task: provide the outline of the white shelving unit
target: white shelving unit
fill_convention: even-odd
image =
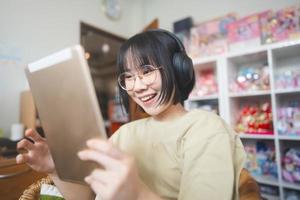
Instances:
[[[220,97],[219,88],[215,88],[213,83],[212,84],[208,86],[207,84],[205,89],[199,90],[197,89],[201,88],[201,85],[197,84],[196,84],[195,88],[197,88],[193,91],[196,91],[194,95],[190,97],[188,101],[184,103],[187,109],[192,109],[200,107],[204,109],[211,110],[211,109],[219,114],[221,113],[220,108],[220,103],[219,99]],[[218,66],[220,65],[216,62],[218,62],[216,58],[217,57],[209,57],[211,58],[206,58],[202,60],[198,60],[198,62],[195,66],[196,82],[199,82],[199,77],[203,72],[208,71],[213,74],[213,79],[217,82],[219,78],[220,74]]]
[[[279,73],[284,73],[284,71],[292,67],[300,69],[300,40],[259,46],[247,49],[244,51],[227,53],[219,56],[214,56],[206,58],[194,59],[194,65],[197,76],[199,70],[210,68],[214,70],[218,85],[218,92],[207,96],[195,97],[189,98],[185,103],[186,108],[195,108],[195,101],[199,104],[204,103],[217,102],[218,110],[218,114],[226,121],[234,127],[236,123],[239,106],[245,103],[268,101],[272,107],[274,135],[246,134],[239,134],[244,143],[256,141],[265,141],[270,142],[275,145],[276,159],[276,163],[278,174],[278,179],[266,177],[255,177],[258,183],[278,187],[280,195],[279,198],[284,200],[285,190],[293,190],[300,191],[300,184],[294,184],[286,182],[282,176],[282,155],[287,147],[300,148],[300,136],[280,135],[277,129],[279,107],[284,105],[288,100],[293,99],[300,101],[300,86],[297,88],[278,88],[274,77]],[[232,92],[230,88],[230,81],[237,75],[237,70],[241,65],[250,64],[255,65],[267,66],[269,71],[269,88],[264,90],[244,92]]]
[[[240,133],[239,135],[241,139],[255,139],[259,140],[261,139],[270,140],[274,140],[275,138],[275,136],[273,135],[266,135],[252,134],[248,134]]]
[[[258,183],[259,183],[267,185],[275,186],[279,186],[279,183],[277,179],[270,177],[254,177]]]

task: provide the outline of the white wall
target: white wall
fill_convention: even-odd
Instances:
[[[245,16],[257,12],[269,9],[274,9],[274,10],[286,7],[292,5],[300,5],[300,0],[145,0],[144,9],[144,21],[147,23],[151,21],[155,17],[159,18],[160,27],[173,31],[173,22],[183,18],[189,16],[193,17],[195,23],[199,22],[209,20],[226,14],[230,12],[236,12],[240,16]]]
[[[71,45],[79,42],[79,21],[83,21],[91,24],[103,29],[122,36],[128,37],[138,30],[142,29],[143,22],[141,18],[136,16],[142,16],[141,7],[142,3],[138,0],[121,0],[123,12],[120,20],[116,21],[109,20],[102,11],[102,0],[21,0],[0,0],[0,23],[1,27],[0,36],[0,41],[5,41],[20,48],[25,62],[33,60],[63,47]]]
[[[83,21],[108,31],[124,37],[128,37],[143,28],[142,9],[142,1],[138,0],[121,0],[122,16],[119,21],[113,21],[107,18],[102,10],[102,0],[0,0],[0,128],[4,129],[6,135],[8,136],[11,124],[19,121],[19,97],[20,91],[24,90],[27,86],[23,70],[25,64],[68,46],[79,43],[79,22]]]

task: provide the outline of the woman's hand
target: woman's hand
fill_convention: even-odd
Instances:
[[[19,143],[18,141],[17,147],[20,151],[20,149],[25,149],[26,153],[18,154],[16,158],[16,162],[19,164],[21,163],[25,163],[30,166],[30,167],[36,171],[50,174],[55,172],[55,166],[47,144],[46,139],[45,139],[39,135],[36,131],[31,129],[27,129],[25,133],[25,136],[33,141],[34,142],[32,142],[27,139],[22,139]]]
[[[82,160],[86,160],[93,161],[99,164],[99,168],[95,169],[90,175],[85,178],[85,180],[91,187],[95,193],[101,197],[101,199],[110,200],[126,199],[131,200],[139,199],[138,198],[143,189],[143,188],[138,175],[138,171],[133,157],[122,152],[109,141],[106,141],[98,139],[92,139],[87,142],[88,149],[79,152],[78,155]]]

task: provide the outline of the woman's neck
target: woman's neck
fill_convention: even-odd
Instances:
[[[187,113],[187,112],[183,106],[183,105],[179,103],[175,105],[173,105],[173,104],[168,107],[167,108],[167,109],[157,115],[153,116],[152,116],[155,120],[160,121],[169,121],[180,117]]]

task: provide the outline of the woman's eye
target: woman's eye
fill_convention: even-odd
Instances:
[[[131,74],[126,74],[125,77],[125,79],[132,79],[133,77],[133,75]]]
[[[143,74],[146,74],[151,73],[151,70],[143,70]]]
[[[144,68],[143,69],[143,74],[145,75],[150,73],[154,71],[154,69],[146,67]]]

